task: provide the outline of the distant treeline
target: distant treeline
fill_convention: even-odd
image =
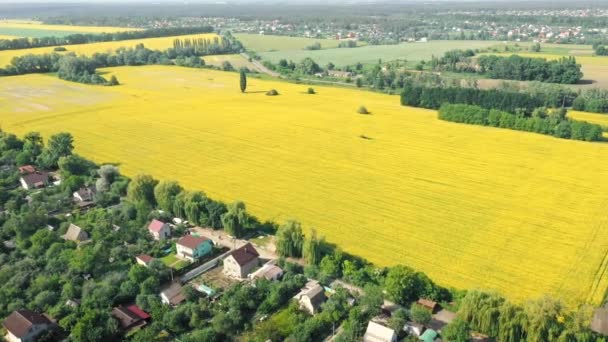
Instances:
[[[10,65],[0,71],[0,76],[6,76],[36,73],[58,72],[58,76],[63,79],[84,83],[113,85],[117,80],[107,81],[100,76],[96,74],[96,69],[102,67],[129,66],[153,64],[176,65],[194,67],[202,67],[204,63],[200,57],[206,55],[239,53],[242,49],[242,44],[228,35],[220,39],[210,40],[196,48],[183,43],[176,44],[184,47],[172,48],[162,51],[148,49],[142,43],[133,48],[121,48],[112,53],[95,53],[90,57],[71,54],[63,55],[56,53],[37,55],[32,54],[13,58]]]
[[[484,55],[474,58],[476,52],[470,50],[455,50],[447,51],[442,58],[433,57],[430,64],[433,69],[439,71],[467,72],[485,74],[489,77],[495,79],[502,79],[524,81],[535,81],[551,83],[574,84],[578,82],[583,76],[580,65],[576,63],[575,57],[565,57],[555,60],[549,60],[542,58],[536,58],[524,57],[517,55],[506,56],[488,55]]]
[[[463,123],[504,128],[522,131],[533,132],[565,139],[570,139],[588,141],[599,141],[603,140],[602,135],[603,130],[600,125],[587,123],[582,121],[570,120],[566,118],[566,110],[563,108],[548,110],[542,107],[534,110],[531,115],[519,114],[514,114],[494,109],[486,109],[478,106],[462,104],[452,104],[444,103],[439,110],[438,118],[442,120]]]
[[[530,115],[535,108],[546,106],[571,106],[572,97],[566,97],[559,99],[545,95],[541,93],[529,93],[509,91],[494,89],[487,90],[474,88],[454,87],[436,87],[420,85],[416,85],[409,83],[404,86],[401,96],[401,104],[410,106],[434,109],[438,109],[443,103],[457,103],[461,104],[476,105],[488,109],[496,109],[511,112],[522,111]]]
[[[61,37],[24,38],[8,39],[0,40],[0,50],[11,50],[66,45],[82,44],[99,42],[118,41],[134,39],[139,39],[159,37],[166,37],[191,34],[210,33],[214,31],[214,28],[210,26],[203,26],[201,27],[186,27],[164,28],[150,29],[146,30],[109,33],[72,34],[67,36]]]

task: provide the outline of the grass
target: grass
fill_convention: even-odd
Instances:
[[[226,61],[230,62],[233,67],[238,70],[239,69],[245,67],[251,70],[256,70],[255,66],[245,58],[238,54],[231,55],[217,55],[207,56],[203,57],[204,61],[205,61],[206,65],[211,65],[219,67],[222,67],[222,64]]]
[[[444,54],[444,52],[455,49],[476,48],[482,48],[495,45],[496,41],[431,41],[427,43],[404,43],[396,45],[374,45],[351,48],[330,49],[313,51],[298,49],[286,49],[279,51],[265,52],[259,53],[263,58],[277,64],[280,59],[292,60],[298,62],[307,57],[310,57],[321,66],[331,62],[337,66],[353,65],[359,62],[364,64],[377,63],[380,58],[383,61],[389,61],[398,59],[411,61],[430,60],[433,55],[440,56]]]
[[[48,25],[35,22],[17,21],[0,21],[0,35],[6,35],[36,38],[52,36],[63,36],[80,33],[107,33],[127,31],[138,30],[133,28],[117,27],[80,26],[62,25]]]
[[[294,37],[271,35],[247,34],[235,34],[235,37],[240,40],[247,49],[259,52],[279,51],[288,50],[302,50],[311,45],[317,42],[321,44],[321,49],[326,49],[337,48],[340,42],[340,40]],[[359,46],[365,43],[358,42]]]
[[[440,121],[435,111],[400,106],[398,97],[351,89],[316,86],[317,95],[306,95],[307,86],[248,78],[247,94],[240,93],[237,73],[163,66],[106,68],[107,75],[116,74],[122,85],[105,87],[66,82],[44,74],[0,78],[0,124],[3,129],[20,134],[40,130],[45,136],[67,130],[75,136],[76,152],[99,162],[118,162],[124,175],[146,172],[160,179],[176,179],[187,188],[204,190],[209,196],[225,201],[244,200],[250,212],[263,220],[297,219],[348,252],[364,257],[379,265],[406,264],[425,272],[439,284],[461,288],[480,288],[500,291],[511,299],[520,301],[550,293],[571,305],[583,302],[600,304],[608,284],[605,273],[608,262],[608,181],[608,165],[603,161],[608,153],[608,144],[561,140],[543,135]],[[363,103],[374,115],[358,115],[355,110]],[[282,94],[273,98],[263,94],[274,87]]]
[[[189,265],[190,264],[186,261],[180,259],[174,254],[170,254],[166,256],[159,259],[166,265],[166,266],[171,267],[175,270],[178,271]]]
[[[113,51],[121,47],[134,47],[139,44],[144,44],[147,48],[163,50],[173,46],[173,42],[176,37],[160,37],[156,38],[136,39],[130,40],[94,43],[88,44],[65,45],[67,50],[65,53],[73,52],[77,54],[81,54],[90,55],[96,52],[106,52]],[[16,56],[21,56],[29,54],[41,54],[54,52],[54,47],[37,48],[17,50],[10,50],[0,51],[0,68],[10,63],[11,59]],[[210,39],[217,36],[214,34],[195,34],[180,36],[179,39],[186,39],[205,38]]]

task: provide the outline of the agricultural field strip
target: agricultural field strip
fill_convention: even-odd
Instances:
[[[276,64],[282,59],[292,60],[298,62],[307,57],[311,58],[320,65],[325,65],[330,62],[334,63],[337,66],[354,65],[358,62],[365,64],[378,63],[378,61],[404,60],[413,61],[430,60],[433,55],[438,56],[442,55],[447,51],[455,49],[480,48],[490,47],[497,44],[495,41],[431,41],[427,43],[403,43],[396,45],[373,45],[354,48],[326,49],[313,51],[300,49],[265,52],[258,53],[264,58]]]
[[[250,79],[247,95],[238,93],[237,74],[156,66],[107,69],[124,83],[115,89],[63,82],[47,76],[29,75],[0,80],[0,107],[9,117],[1,120],[4,128],[21,134],[38,129],[46,135],[63,130],[72,131],[78,142],[77,151],[98,161],[117,161],[127,175],[146,171],[161,179],[176,179],[189,188],[205,190],[209,195],[228,201],[241,199],[261,218],[280,221],[295,217],[347,250],[381,265],[404,263],[424,271],[442,284],[463,288],[477,287],[498,290],[516,301],[550,292],[572,305],[584,301],[599,303],[607,286],[604,260],[608,246],[606,199],[608,167],[599,162],[608,151],[608,145],[565,141],[533,134],[437,121],[436,112],[399,106],[397,97],[337,88],[317,87],[318,95],[304,95],[305,86]],[[17,95],[46,109],[29,108],[14,100],[16,84],[32,90]],[[64,84],[66,95],[80,88],[82,105],[75,105],[60,95]],[[373,113],[369,117],[354,113],[362,103]],[[282,95],[268,98],[262,91],[277,88]],[[36,88],[51,89],[38,95]],[[373,140],[360,139],[362,133]]]
[[[72,52],[79,54],[90,55],[97,52],[106,52],[113,51],[122,47],[134,47],[139,44],[144,44],[147,48],[163,50],[173,46],[173,42],[176,38],[183,39],[197,39],[199,38],[212,39],[218,35],[214,34],[193,34],[188,35],[169,37],[163,37],[117,41],[70,45],[66,45],[67,50],[66,53]],[[42,47],[38,48],[15,50],[8,50],[0,51],[0,68],[8,65],[13,57],[17,56],[21,56],[29,54],[41,54],[53,52],[54,47]]]
[[[64,36],[64,33],[70,34],[79,33],[108,33],[129,31],[142,30],[137,28],[118,27],[96,26],[82,26],[60,25],[50,25],[37,23],[33,23],[9,21],[0,21],[0,34],[7,30],[18,32],[18,30],[22,30],[24,33],[20,35],[27,36],[27,33],[36,33],[35,37],[52,36],[60,33]]]

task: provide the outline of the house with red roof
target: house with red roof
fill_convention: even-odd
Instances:
[[[178,240],[176,244],[176,253],[177,257],[188,260],[192,262],[212,253],[213,247],[213,241],[205,237],[202,237],[190,235],[185,235]]]
[[[148,322],[150,318],[150,315],[139,308],[136,304],[126,306],[120,306],[113,308],[112,312],[112,316],[117,320],[122,331],[126,332],[135,329],[139,329],[145,326]]]
[[[138,255],[136,258],[136,262],[141,265],[147,267],[148,265],[154,258],[148,255],[142,254],[143,255]]]
[[[34,173],[36,172],[36,168],[34,166],[30,165],[23,165],[18,168],[20,174],[27,174]]]
[[[148,229],[150,233],[154,238],[156,240],[163,240],[170,237],[171,235],[171,226],[168,224],[156,219],[155,219],[148,225]]]
[[[242,279],[247,277],[253,269],[259,266],[259,254],[250,242],[233,251],[224,259],[223,266],[223,272],[228,276]]]
[[[7,330],[6,340],[12,342],[31,342],[36,341],[36,337],[42,333],[52,328],[53,324],[47,317],[39,313],[24,309],[15,311],[8,316],[3,322],[3,327]]]

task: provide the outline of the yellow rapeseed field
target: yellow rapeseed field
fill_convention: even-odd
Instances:
[[[341,88],[315,87],[317,95],[305,94],[308,86],[249,78],[247,94],[240,94],[238,74],[163,66],[108,68],[123,84],[116,87],[91,86],[61,81],[51,76],[35,75],[0,78],[0,123],[3,129],[21,134],[38,130],[46,136],[65,130],[74,133],[77,152],[100,162],[118,162],[124,174],[149,173],[160,179],[176,179],[189,189],[200,189],[223,201],[244,200],[251,212],[263,220],[283,221],[288,218],[300,219],[308,230],[313,227],[330,241],[379,265],[406,264],[423,271],[441,284],[461,288],[495,289],[517,301],[549,294],[559,297],[572,306],[581,302],[599,304],[608,285],[606,273],[608,262],[608,144],[562,140],[537,134],[439,121],[434,111],[399,106],[399,97]],[[275,87],[281,95],[270,98],[263,92]],[[360,115],[355,112],[363,104],[372,115]]]
[[[208,39],[212,39],[218,35],[211,33],[209,34],[196,34],[173,37],[166,37],[126,40],[122,41],[103,42],[87,44],[67,45],[65,46],[67,50],[65,53],[73,52],[79,54],[90,55],[97,52],[110,52],[122,47],[133,47],[139,44],[144,44],[147,48],[163,50],[173,46],[173,42],[176,38],[183,39],[196,39],[201,38]],[[8,50],[0,51],[0,67],[3,67],[10,63],[11,59],[16,56],[21,56],[29,54],[41,54],[53,52],[54,47],[43,47],[38,48],[15,50]]]

